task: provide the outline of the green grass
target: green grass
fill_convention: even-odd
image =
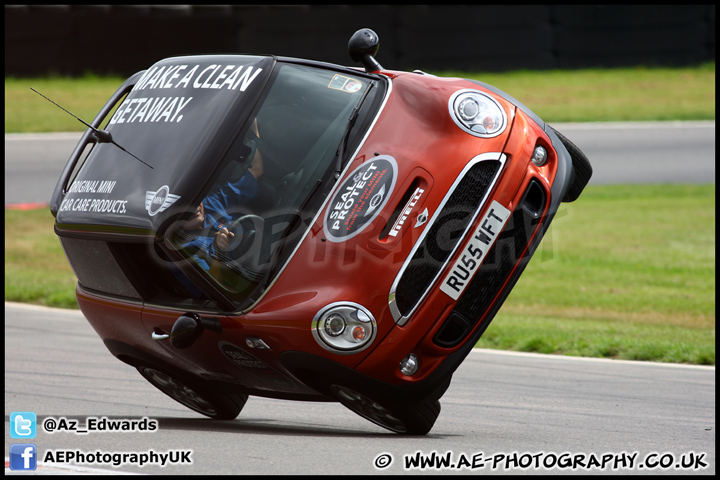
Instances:
[[[715,185],[665,185],[629,186],[589,186],[576,203],[563,204],[547,235],[502,309],[478,344],[482,347],[574,355],[688,363],[715,364]]]
[[[715,63],[709,63],[698,67],[673,69],[667,68],[629,68],[596,70],[592,69],[569,71],[558,70],[545,72],[533,71],[523,71],[495,74],[483,74],[451,72],[437,73],[444,76],[451,75],[479,80],[499,88],[515,97],[547,122],[647,121],[690,120],[715,120]]]
[[[33,88],[87,122],[91,122],[109,98],[126,79],[118,77],[98,77],[90,75],[80,78],[53,77],[43,78],[5,78],[5,133],[65,132],[76,131],[84,131],[85,127],[78,121],[32,91]]]
[[[53,230],[54,219],[48,209],[25,211],[5,210],[5,300],[30,303],[63,308],[78,308],[75,297],[76,278],[65,256],[58,239]]]
[[[484,348],[574,356],[706,365],[715,365],[715,339],[714,328],[689,328],[684,326],[653,324],[621,319],[587,318],[558,316],[520,315],[501,313],[484,334],[477,346]]]
[[[535,255],[505,304],[478,344],[486,348],[585,356],[715,365],[715,185],[656,185],[651,186],[589,186],[577,202],[563,205]],[[53,230],[53,218],[47,210],[19,211],[6,210],[5,223],[5,300],[77,309],[74,296],[75,279]]]
[[[442,76],[457,76],[477,79],[498,87],[521,101],[547,122],[636,121],[677,120],[715,120],[715,66],[714,62],[695,67],[674,69],[662,68],[630,68],[603,70],[591,70],[520,71],[505,73],[434,72]],[[79,122],[29,89],[34,88],[84,120],[91,121],[110,96],[123,82],[124,78],[87,75],[81,78],[54,77],[37,79],[5,78],[5,133],[36,132],[80,131],[84,128]]]

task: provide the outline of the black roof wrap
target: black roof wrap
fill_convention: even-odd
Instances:
[[[72,225],[71,230],[120,233],[163,233],[169,219],[195,208],[202,190],[221,163],[256,103],[269,77],[275,62],[275,57],[217,55],[178,57],[162,60],[151,67],[141,76],[105,126],[115,142],[127,150],[131,155],[111,143],[100,143],[95,146],[74,180],[66,189],[56,215],[57,225]]]

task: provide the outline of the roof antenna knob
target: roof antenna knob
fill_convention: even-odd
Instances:
[[[354,62],[361,62],[365,68],[367,72],[375,72],[382,69],[381,65],[374,58],[379,48],[379,37],[374,31],[368,28],[363,28],[354,33],[350,39],[348,45],[348,51],[351,57]]]

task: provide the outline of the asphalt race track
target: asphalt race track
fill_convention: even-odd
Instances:
[[[235,421],[213,421],[192,412],[156,390],[133,369],[113,358],[79,312],[5,303],[5,440],[6,474],[24,474],[7,468],[11,444],[36,444],[40,465],[35,473],[80,474],[86,473],[199,474],[486,474],[499,473],[522,474],[715,474],[715,368],[484,351],[474,351],[457,371],[442,401],[442,411],[431,433],[421,438],[396,435],[370,423],[336,403],[293,402],[252,397]],[[715,122],[690,123],[554,125],[588,154],[596,172],[591,183],[715,183]],[[47,201],[79,134],[6,135],[6,205]],[[37,435],[31,439],[11,438],[11,413],[34,412],[37,416]],[[81,434],[70,431],[72,424],[81,429],[93,421],[100,424],[136,425],[134,431],[98,431]],[[122,452],[127,460],[147,458],[155,461],[142,467],[122,461]],[[67,430],[48,433],[44,427],[54,425]],[[75,461],[59,463],[60,457],[74,455]],[[161,461],[179,460],[177,464],[160,466]]]
[[[581,148],[591,161],[594,171],[590,184],[633,183],[715,183],[715,122],[693,122],[557,124],[553,126]],[[49,202],[56,183],[79,138],[81,133],[60,133],[56,134],[11,134],[5,136],[5,203]]]
[[[150,386],[134,369],[114,359],[79,312],[6,303],[5,350],[5,453],[16,440],[9,438],[9,413],[32,411],[38,415],[38,434],[34,440],[41,459],[67,450],[94,453],[191,451],[192,463],[167,466],[81,465],[107,471],[178,474],[326,474],[479,473],[690,473],[715,474],[715,368],[479,351],[472,353],[456,372],[451,386],[441,401],[443,409],[431,433],[424,437],[401,436],[377,427],[335,403],[293,402],[252,397],[235,421],[213,421],[186,409]],[[157,431],[72,433],[68,431],[44,432],[44,422],[78,421],[78,427],[88,426],[88,417],[111,420],[155,420]],[[418,456],[430,460],[432,455],[449,456],[451,468],[420,466]],[[706,464],[700,469],[647,468],[660,462]],[[77,466],[54,465],[40,465],[43,472],[78,470]],[[593,466],[591,454],[596,458],[605,469]],[[563,459],[577,462],[561,469]]]

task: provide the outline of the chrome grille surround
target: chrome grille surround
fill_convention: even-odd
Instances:
[[[504,168],[507,159],[506,155],[500,152],[488,152],[477,156],[470,160],[448,191],[432,217],[428,222],[400,270],[391,287],[388,298],[389,309],[397,325],[404,325],[414,313],[418,306],[427,295],[465,238],[486,202]],[[482,195],[478,202],[476,207],[466,219],[467,223],[462,234],[458,236],[455,243],[442,261],[433,267],[435,271],[430,281],[426,283],[423,290],[409,308],[403,308],[398,302],[398,291],[409,268],[414,261],[419,261],[416,257],[420,248],[425,248],[427,236],[433,229],[434,224],[446,214],[444,210],[471,170],[483,164],[483,162],[493,162],[499,164],[491,180],[484,186]]]

